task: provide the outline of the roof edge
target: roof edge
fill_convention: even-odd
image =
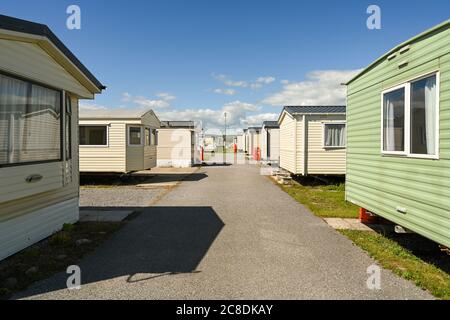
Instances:
[[[47,25],[0,14],[0,29],[31,35],[44,37],[58,49],[69,61],[73,63],[76,68],[94,85],[101,91],[106,89],[106,86],[101,83],[82,63],[71,51],[51,30]]]
[[[407,40],[399,44],[383,55],[370,64],[355,76],[342,85],[348,85],[366,73],[371,69],[377,64],[386,58],[394,52],[407,45],[418,40],[419,39],[424,37],[440,29],[450,27],[450,19],[449,19]]]

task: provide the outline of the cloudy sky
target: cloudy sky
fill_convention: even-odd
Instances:
[[[230,129],[244,128],[250,125],[260,125],[262,121],[277,119],[283,105],[345,104],[345,88],[341,84],[397,44],[449,18],[450,4],[449,0],[435,0],[431,2],[409,0],[383,1],[348,0],[344,2],[331,0],[306,1],[218,0],[213,1],[203,0],[130,0],[126,1],[88,0],[71,1],[61,0],[1,0],[0,13],[47,24],[108,89],[93,101],[82,101],[82,107],[88,109],[119,108],[152,108],[162,120],[201,120],[207,129],[223,127],[225,111]],[[66,9],[71,3],[81,7],[81,30],[68,30],[66,26]],[[369,30],[366,25],[367,7],[376,3],[381,9],[382,30]]]

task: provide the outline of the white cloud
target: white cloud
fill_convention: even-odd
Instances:
[[[176,98],[175,96],[171,94],[166,92],[164,92],[156,94],[156,96],[166,101],[168,101],[175,100]]]
[[[243,119],[242,124],[244,127],[247,126],[260,126],[265,121],[273,121],[278,119],[279,115],[278,113],[259,113],[261,114],[250,115]]]
[[[289,80],[281,80],[280,83],[285,85],[288,84],[289,84]]]
[[[242,81],[236,81],[232,80],[229,76],[222,74],[217,74],[213,73],[212,76],[215,79],[221,82],[225,85],[231,87],[238,87],[245,88],[249,87],[254,90],[261,88],[263,85],[267,85],[272,83],[276,80],[275,78],[271,76],[259,77],[254,82]],[[218,90],[223,90],[221,89],[215,89]]]
[[[314,71],[308,74],[306,81],[292,83],[285,81],[282,91],[281,91],[270,96],[263,100],[262,103],[275,106],[296,105],[334,105],[345,104],[346,88],[341,84],[345,82],[361,70],[325,70],[323,71]]]
[[[276,80],[275,78],[271,76],[266,76],[268,77],[260,77],[255,81],[258,83],[270,84],[271,83],[275,81]]]
[[[262,87],[262,83],[251,83],[250,85],[251,89],[255,90],[260,88]]]
[[[177,98],[169,93],[163,92],[155,95],[160,99],[149,99],[145,97],[141,96],[133,96],[127,92],[122,94],[122,102],[130,102],[134,104],[139,108],[143,108],[162,109],[171,107],[170,101],[171,101]]]
[[[230,96],[235,94],[236,92],[236,90],[232,89],[226,89],[216,88],[218,89],[214,89],[213,92],[219,94],[230,95]]]
[[[226,104],[219,109],[211,109],[207,108],[191,109],[163,111],[157,113],[159,118],[162,120],[181,120],[179,119],[188,120],[201,121],[204,128],[223,128],[225,121],[224,113],[227,112],[227,127],[232,128],[239,128],[246,125],[248,114],[251,114],[260,111],[260,107],[253,104],[239,101],[234,101]]]
[[[82,102],[80,102],[79,107],[80,110],[91,111],[102,110],[106,110],[107,108],[103,106],[94,104],[90,104]]]
[[[234,81],[231,79],[226,75],[222,74],[218,74],[218,75],[213,73],[212,76],[217,80],[223,83],[227,86],[236,87],[247,87],[248,85],[249,84],[245,81]]]

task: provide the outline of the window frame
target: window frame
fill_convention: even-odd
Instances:
[[[380,149],[382,156],[395,156],[407,158],[427,159],[434,160],[440,160],[440,142],[439,136],[440,128],[440,70],[435,70],[430,72],[429,72],[412,77],[400,84],[387,88],[381,92],[381,127],[380,125],[381,130],[380,134],[381,138]],[[436,76],[436,112],[435,135],[435,149],[433,155],[425,154],[417,154],[411,153],[411,84],[432,76]],[[404,137],[404,151],[384,151],[384,95],[402,88],[404,88],[405,92],[404,111],[404,130],[405,128]]]
[[[146,126],[145,128],[144,126],[144,145],[145,147],[152,146],[151,135],[151,129],[152,131],[151,127]],[[149,142],[148,140],[149,144],[147,144],[147,130],[149,134],[148,138],[149,140]]]
[[[152,137],[154,138],[153,143],[150,144],[153,146],[158,146],[158,132],[157,128],[150,128],[150,138],[152,142]]]
[[[127,128],[127,146],[130,147],[143,147],[145,144],[145,136],[144,138],[145,133],[143,129],[145,127],[138,125],[128,125]],[[141,134],[140,144],[131,144],[130,141],[130,134],[131,128],[140,128],[140,136]]]
[[[109,132],[110,124],[79,124],[78,127],[78,132],[81,132],[80,128],[83,127],[106,127],[106,145],[88,145],[82,144],[78,136],[79,141],[78,143],[79,147],[88,148],[108,148],[109,146]]]
[[[70,94],[66,91],[64,91],[64,160],[67,161],[71,161],[73,157],[73,153],[72,149],[73,143],[72,127],[73,113],[72,98]],[[68,130],[66,130],[67,116],[69,119],[69,121],[68,126],[69,124]],[[68,101],[70,105],[70,112],[68,112],[68,108],[67,103]],[[68,135],[68,146],[65,145],[66,139]],[[68,151],[68,154],[65,152]]]
[[[28,166],[41,164],[52,163],[63,162],[65,157],[64,146],[64,126],[65,110],[64,91],[63,89],[59,89],[50,85],[39,82],[28,78],[11,73],[1,70],[0,71],[0,75],[8,77],[28,83],[30,87],[28,91],[31,91],[31,86],[34,85],[40,86],[44,88],[58,92],[60,96],[60,134],[60,153],[59,159],[44,160],[32,161],[16,163],[12,163],[0,164],[0,169],[5,168],[23,166]],[[27,96],[28,105],[30,97]]]
[[[346,149],[347,147],[347,136],[345,138],[345,142],[346,142],[344,146],[326,146],[325,143],[326,137],[325,133],[326,127],[327,125],[331,125],[340,124],[345,126],[345,135],[347,135],[347,128],[347,124],[345,120],[337,120],[335,121],[322,121],[322,148],[325,149]]]

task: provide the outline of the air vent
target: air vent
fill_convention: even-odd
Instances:
[[[388,61],[393,60],[397,55],[397,53],[392,53],[394,54],[389,55],[387,58]]]
[[[411,46],[410,48],[410,45],[408,45],[404,47],[399,50],[399,53],[402,54],[410,50]]]

